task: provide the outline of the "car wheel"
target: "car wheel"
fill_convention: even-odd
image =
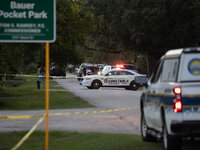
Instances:
[[[101,86],[101,82],[98,80],[94,80],[92,83],[91,87],[94,89],[99,89]]]
[[[125,87],[126,90],[130,90],[132,88],[128,87]]]
[[[167,129],[165,124],[164,122],[163,129],[163,142],[164,150],[181,150],[182,148],[182,142],[181,144],[182,140],[181,138],[174,138],[170,137],[167,131]]]
[[[130,89],[135,91],[138,90],[139,86],[134,82],[131,82],[130,87]]]
[[[92,89],[92,87],[88,86],[87,87],[88,89]]]
[[[154,137],[147,132],[148,128],[145,120],[144,113],[142,113],[141,116],[141,133],[143,141],[149,142],[153,142],[157,141],[157,138]]]

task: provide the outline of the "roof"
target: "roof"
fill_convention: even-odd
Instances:
[[[200,52],[200,47],[190,47],[186,48],[183,48],[170,50],[165,53],[165,58],[171,57],[169,58],[174,57],[179,57],[182,53],[195,52]]]

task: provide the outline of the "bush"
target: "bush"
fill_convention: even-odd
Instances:
[[[24,68],[24,73],[29,74],[37,73],[37,64],[32,63],[30,64]]]

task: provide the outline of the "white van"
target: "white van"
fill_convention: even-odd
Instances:
[[[182,137],[192,137],[190,138],[200,137],[200,47],[194,47],[190,48],[184,48],[172,50],[168,51],[160,60],[157,65],[149,81],[145,86],[140,100],[141,112],[141,134],[144,141],[155,141],[158,139],[163,139],[164,149],[167,150],[181,150],[182,143]],[[136,78],[136,83],[139,83]]]

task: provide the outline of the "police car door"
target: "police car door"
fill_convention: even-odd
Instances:
[[[117,76],[116,78],[117,72],[113,70],[113,71],[108,72],[105,76],[105,77],[104,81],[103,86],[117,86],[118,82],[117,84],[117,78],[116,80]]]
[[[121,69],[119,78],[120,80],[119,79],[120,84],[118,85],[123,86],[129,86],[131,81],[134,80],[133,76],[135,75],[131,73],[132,72],[122,70]]]
[[[160,108],[159,106],[161,102],[160,103],[160,98],[157,92],[159,87],[160,77],[162,70],[163,59],[161,57],[161,59],[157,65],[151,77],[148,87],[147,86],[145,105],[146,109],[144,109],[146,117],[145,117],[149,127],[157,127],[157,121],[160,117]]]

